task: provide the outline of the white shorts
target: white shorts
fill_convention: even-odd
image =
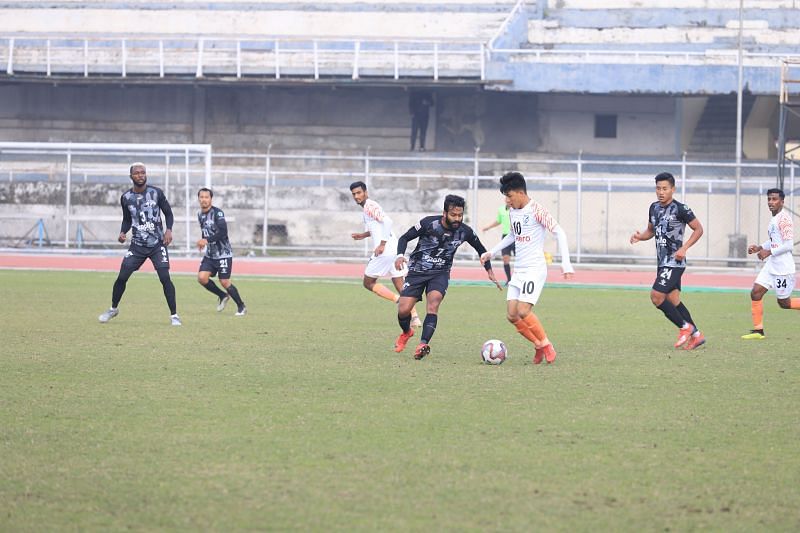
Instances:
[[[408,271],[406,262],[402,270],[395,269],[394,264],[397,255],[384,253],[380,256],[374,256],[370,258],[365,270],[364,275],[371,278],[380,278],[388,275],[390,278],[404,277]]]
[[[778,299],[785,299],[790,297],[794,289],[795,283],[795,274],[775,275],[769,273],[767,268],[762,268],[755,281],[755,283],[764,287],[767,289],[774,289]]]
[[[507,300],[517,300],[536,305],[544,287],[547,275],[546,268],[523,271],[515,270],[509,283],[507,289]]]

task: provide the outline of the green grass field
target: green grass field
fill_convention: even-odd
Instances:
[[[214,298],[187,276],[175,278],[183,327],[171,328],[159,283],[153,274],[136,274],[129,283],[119,317],[102,326],[96,316],[108,306],[114,274],[0,271],[3,318],[0,340],[0,531],[123,530],[392,530],[413,531],[654,530],[798,531],[800,520],[800,314],[779,310],[770,293],[766,306],[767,341],[739,341],[750,325],[747,293],[687,292],[684,298],[709,341],[695,353],[671,350],[676,331],[650,303],[646,291],[548,287],[536,309],[560,353],[555,365],[531,365],[532,350],[504,319],[504,294],[488,286],[452,286],[443,305],[431,356],[417,362],[410,356],[418,335],[403,355],[390,350],[398,330],[393,307],[354,284],[246,278],[236,280],[251,314],[234,319],[233,308],[216,314]],[[508,343],[510,356],[502,367],[481,365],[478,353],[483,340],[497,337]]]

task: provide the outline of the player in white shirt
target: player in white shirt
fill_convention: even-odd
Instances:
[[[779,306],[784,309],[800,309],[800,298],[792,298],[791,295],[795,285],[795,265],[792,253],[793,245],[793,222],[791,214],[784,209],[785,193],[780,189],[775,188],[767,190],[767,205],[773,216],[768,226],[768,240],[760,245],[751,244],[748,248],[748,254],[755,254],[764,264],[751,290],[751,307],[753,327],[750,333],[741,337],[746,340],[759,340],[765,338],[763,323],[763,296],[771,289],[775,290]]]
[[[514,243],[516,256],[514,272],[507,286],[507,318],[516,328],[519,333],[534,344],[535,348],[534,364],[540,364],[544,358],[549,364],[556,359],[556,352],[547,336],[539,319],[532,311],[540,296],[546,281],[547,271],[547,263],[543,248],[546,232],[551,232],[556,236],[562,261],[562,271],[565,279],[572,279],[574,272],[570,260],[566,234],[547,210],[528,196],[525,178],[520,172],[508,172],[500,180],[500,191],[508,198],[511,208],[509,212],[512,231],[490,250],[481,256],[481,262],[487,261],[503,249]]]
[[[351,237],[355,240],[362,240],[372,236],[373,246],[373,253],[366,267],[363,279],[363,287],[379,296],[395,303],[399,301],[399,295],[377,282],[378,278],[389,275],[398,293],[401,292],[407,270],[406,266],[401,270],[396,269],[394,265],[397,247],[397,240],[392,231],[392,219],[384,213],[380,205],[373,200],[369,199],[366,184],[360,180],[350,184],[350,191],[355,202],[363,208],[363,223],[366,231],[361,233],[352,233]],[[422,325],[415,308],[412,308],[412,326],[417,327]]]

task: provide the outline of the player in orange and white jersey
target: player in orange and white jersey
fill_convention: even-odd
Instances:
[[[363,208],[363,220],[366,231],[361,233],[352,233],[351,237],[355,240],[362,240],[372,236],[373,246],[373,254],[370,258],[364,273],[363,282],[364,287],[379,296],[395,303],[399,301],[399,295],[377,282],[378,278],[389,275],[397,291],[401,292],[407,270],[404,266],[403,270],[397,270],[394,265],[397,247],[397,240],[392,231],[392,219],[384,213],[380,205],[369,197],[366,184],[360,180],[350,184],[350,191],[355,202]],[[415,308],[412,308],[412,326],[418,327],[422,325]]]
[[[775,188],[767,190],[767,201],[768,207],[773,216],[768,226],[768,240],[760,245],[751,244],[748,248],[748,254],[755,254],[764,264],[751,290],[751,308],[753,329],[741,338],[747,340],[759,340],[765,338],[763,322],[763,296],[771,289],[775,290],[779,306],[784,309],[800,309],[800,298],[792,298],[791,295],[795,285],[795,265],[792,253],[794,239],[792,215],[784,208],[785,193],[780,189]]]
[[[549,364],[556,359],[556,352],[537,316],[532,311],[540,296],[545,284],[547,273],[547,262],[543,248],[545,237],[548,231],[556,236],[562,261],[562,271],[565,279],[572,279],[574,272],[570,260],[566,234],[547,210],[528,196],[525,178],[520,172],[508,172],[500,180],[500,190],[508,199],[511,207],[509,214],[511,225],[511,232],[490,250],[481,256],[481,263],[486,261],[511,244],[515,243],[515,269],[507,288],[507,318],[516,328],[519,333],[534,344],[535,348],[534,364],[540,364],[544,358]]]

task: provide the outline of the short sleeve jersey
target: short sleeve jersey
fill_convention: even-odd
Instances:
[[[501,206],[498,210],[496,221],[500,224],[503,236],[508,235],[511,231],[510,219],[509,214],[509,209],[505,206]]]
[[[450,271],[456,251],[461,244],[467,242],[480,254],[486,251],[473,229],[465,224],[461,224],[456,230],[445,228],[441,221],[442,217],[434,215],[421,219],[414,227],[418,240],[417,246],[410,256],[409,265],[409,271],[420,273],[440,271]]]
[[[793,230],[793,223],[791,215],[783,208],[778,214],[772,217],[767,229],[769,238],[768,244],[769,248],[773,250],[781,246],[785,240],[793,242],[794,237]],[[771,255],[767,257],[765,267],[770,274],[775,275],[795,274],[795,265],[793,256],[790,252],[774,256]]]
[[[693,221],[696,217],[690,208],[684,204],[673,200],[669,205],[663,206],[657,201],[651,204],[649,211],[649,222],[653,225],[655,239],[658,267],[686,267],[686,260],[677,261],[674,256],[675,252],[683,246],[685,228],[687,224]]]
[[[198,212],[198,219],[202,232],[203,238],[209,241],[206,247],[205,256],[214,259],[229,258],[233,257],[232,249],[228,235],[224,212],[219,208],[212,206],[207,213]]]
[[[373,243],[373,248],[377,248],[381,241],[385,240],[387,243],[383,254],[394,255],[396,250],[396,239],[392,231],[392,219],[384,213],[380,205],[373,200],[367,199],[363,206],[363,221],[365,229],[370,233]]]
[[[164,234],[162,225],[161,212],[163,208],[170,209],[163,191],[159,188],[147,185],[143,193],[138,193],[130,189],[121,196],[121,205],[123,210],[129,213],[132,225],[132,243],[145,247],[154,247],[162,244]]]
[[[511,228],[515,239],[515,270],[520,271],[524,269],[546,269],[547,265],[543,249],[546,232],[553,232],[558,224],[546,208],[532,200],[521,209],[510,209]]]

